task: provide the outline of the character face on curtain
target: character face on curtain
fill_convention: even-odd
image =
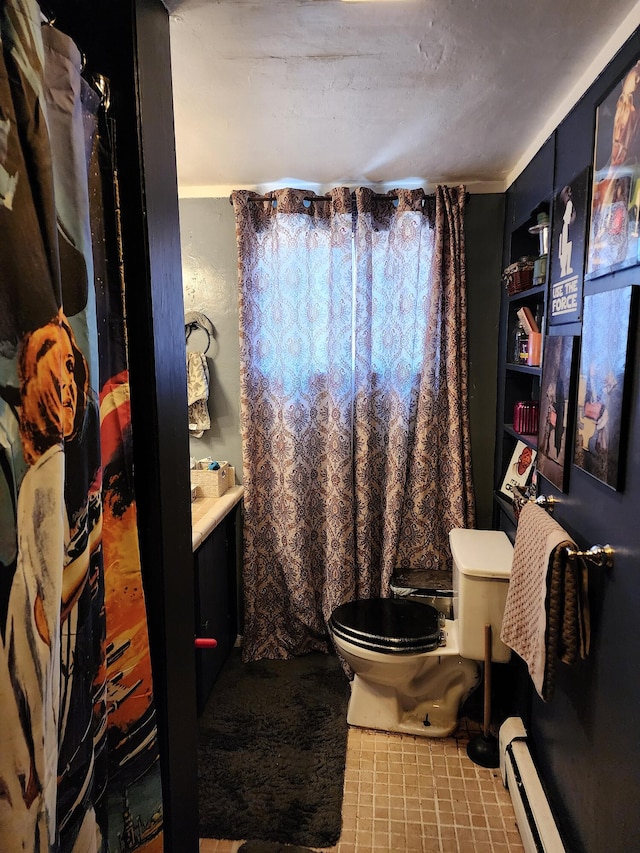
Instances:
[[[73,332],[61,310],[57,317],[46,325],[26,335],[22,342],[18,367],[20,384],[21,406],[20,427],[26,461],[31,465],[50,447],[57,443],[74,438],[83,421],[88,390],[86,362],[82,353],[77,346]]]

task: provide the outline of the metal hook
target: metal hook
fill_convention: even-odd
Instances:
[[[54,26],[56,21],[56,16],[45,3],[39,2],[41,18],[43,23],[49,26]]]
[[[111,104],[111,97],[110,82],[108,78],[101,74],[97,73],[93,75],[92,80],[95,87],[100,95],[105,112],[108,112]]]

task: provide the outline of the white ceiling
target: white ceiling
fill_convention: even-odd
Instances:
[[[473,191],[501,191],[511,182],[640,21],[640,3],[635,0],[420,0],[347,3],[340,0],[164,0],[170,11],[178,176],[181,195],[225,195],[233,188],[267,189],[290,184],[322,190],[334,185],[417,186],[463,182]]]

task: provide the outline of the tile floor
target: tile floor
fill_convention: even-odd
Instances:
[[[499,770],[484,769],[472,763],[465,752],[469,738],[481,730],[475,722],[463,720],[454,736],[446,739],[428,738],[383,733],[353,728],[349,729],[344,789],[342,834],[336,847],[322,849],[327,853],[471,853],[521,853],[523,849],[509,794],[502,784]],[[242,841],[201,839],[200,853],[236,853]]]

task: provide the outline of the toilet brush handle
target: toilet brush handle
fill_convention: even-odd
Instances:
[[[488,739],[491,719],[491,661],[492,639],[492,631],[491,624],[486,624],[484,636],[484,685],[483,734]]]

